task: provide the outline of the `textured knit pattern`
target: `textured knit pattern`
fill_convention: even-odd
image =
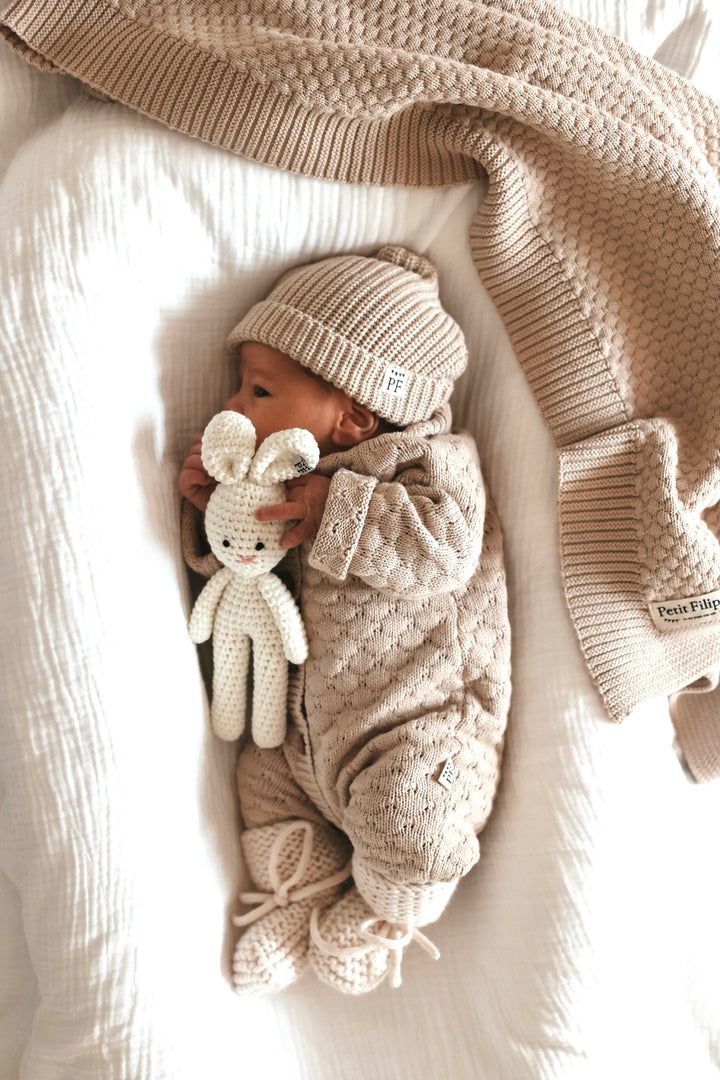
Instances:
[[[244,820],[269,821],[261,806],[269,799],[272,811],[304,813],[296,791],[301,788],[326,817],[346,833],[366,871],[358,886],[372,882],[367,901],[376,900],[385,885],[427,886],[458,881],[479,859],[478,835],[489,815],[495,794],[510,696],[510,642],[500,528],[495,509],[486,491],[473,438],[452,428],[450,407],[446,404],[431,418],[321,458],[316,471],[333,479],[317,536],[300,547],[301,608],[308,639],[308,660],[290,675],[288,695],[289,724],[285,745],[266,759],[250,744],[241,751],[239,785]],[[450,760],[455,778],[445,787],[439,777]],[[405,897],[417,897],[411,888],[399,891]],[[364,489],[364,499],[353,493],[356,485]],[[446,903],[452,889],[439,890]]]
[[[303,571],[302,610],[314,633],[304,674],[303,710],[291,706],[291,713],[309,740],[309,753],[299,761],[301,770],[312,759],[320,797],[332,819],[350,835],[356,856],[394,883],[451,882],[463,876],[479,858],[477,834],[488,818],[496,788],[510,692],[509,633],[500,529],[483,481],[474,442],[467,434],[451,433],[450,409],[446,406],[430,421],[361,444],[346,453],[321,459],[319,470],[333,476],[330,499]],[[437,778],[450,758],[457,777],[448,789]],[[370,489],[369,498],[358,500],[348,485]]]
[[[361,933],[361,927],[368,918],[377,918],[354,886],[339,901],[332,905],[321,915],[313,917],[308,956],[310,965],[321,982],[343,993],[356,995],[372,991],[383,982],[389,970],[389,949],[368,941]],[[322,943],[330,947],[322,949]]]
[[[307,966],[311,914],[313,907],[322,909],[336,898],[350,874],[348,841],[332,826],[292,820],[263,827],[246,830],[241,837],[241,845],[252,881],[261,892],[239,894],[242,901],[260,903],[260,907],[234,919],[237,925],[246,926],[236,946],[233,962],[233,981],[237,993],[254,995],[282,989],[297,979]]]
[[[294,8],[253,0],[240,10],[227,0],[209,6],[194,0],[86,5],[79,0],[15,0],[4,7],[6,39],[33,63],[75,74],[91,86],[181,131],[277,167],[353,183],[450,184],[488,173],[490,188],[470,228],[470,248],[476,266],[498,310],[560,454],[559,516],[564,588],[581,647],[610,717],[620,721],[649,694],[672,694],[711,676],[720,663],[720,624],[663,632],[651,621],[650,602],[703,594],[720,588],[717,551],[720,534],[720,257],[720,106],[686,81],[616,39],[542,0],[414,1],[404,7],[319,0]],[[720,711],[710,734],[690,752],[705,777],[717,769]],[[648,528],[664,542],[648,552],[644,540]],[[691,694],[683,709],[692,711],[701,695]],[[681,738],[689,738],[696,725],[682,724]],[[639,491],[660,496],[640,503]]]
[[[390,881],[371,867],[355,854],[352,863],[353,878],[359,891],[369,904],[373,913],[389,923],[415,927],[421,927],[437,920],[444,911],[454,892],[458,882],[452,881],[400,884]]]
[[[211,718],[214,731],[223,739],[234,740],[243,732],[246,720],[246,690],[251,640],[253,644],[254,687],[251,731],[258,746],[271,747],[281,744],[286,731],[287,662],[301,663],[307,655],[307,642],[301,616],[287,587],[271,571],[285,553],[278,543],[285,530],[285,523],[256,521],[255,512],[259,506],[282,502],[285,496],[281,481],[313,469],[320,454],[312,434],[304,429],[290,429],[269,435],[255,453],[256,433],[247,417],[225,410],[209,421],[202,438],[202,465],[218,483],[209,500],[205,518],[206,530],[212,553],[223,566],[209,580],[194,605],[189,624],[190,637],[198,644],[213,636],[213,691]]]
[[[467,348],[462,330],[440,304],[437,272],[430,260],[398,245],[386,245],[373,256],[338,256],[291,269],[280,278],[267,298],[254,305],[228,337],[231,350],[246,340],[258,340],[287,353],[384,419],[399,425],[426,418],[450,397],[455,381],[467,365]]]
[[[319,905],[313,910],[310,927],[309,962],[320,980],[335,989],[347,994],[356,995],[374,990],[389,973],[391,985],[396,988],[401,985],[401,961],[404,949],[415,940],[437,960],[440,955],[439,950],[415,927],[390,922],[378,917],[355,886],[323,913]]]

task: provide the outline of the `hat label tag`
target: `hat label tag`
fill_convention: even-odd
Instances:
[[[381,391],[399,396],[405,393],[405,383],[409,376],[409,371],[396,365],[388,365],[385,371]]]

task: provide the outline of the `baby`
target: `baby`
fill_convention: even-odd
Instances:
[[[240,751],[237,770],[243,851],[256,892],[240,896],[257,907],[233,920],[245,929],[234,950],[234,982],[237,992],[254,994],[283,988],[310,966],[322,981],[349,994],[369,992],[388,975],[399,986],[401,950],[413,939],[436,957],[440,954],[418,929],[438,919],[461,879],[480,858],[478,834],[488,819],[497,784],[510,692],[510,643],[500,528],[470,433],[452,427],[448,398],[468,359],[462,331],[440,304],[436,269],[428,259],[393,244],[370,256],[338,255],[287,271],[232,331],[227,343],[239,358],[239,390],[224,406],[247,415],[256,429],[258,446],[272,432],[300,426],[313,432],[322,454],[315,471],[287,482],[287,502],[257,510],[258,519],[288,521],[282,543],[289,551],[277,570],[289,577],[303,615],[310,650],[305,664],[290,670],[287,735],[282,747],[261,750],[249,739]],[[199,436],[180,471],[185,561],[208,577],[219,565],[204,549],[201,520],[214,484],[202,466]]]

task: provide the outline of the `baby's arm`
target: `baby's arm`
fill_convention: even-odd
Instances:
[[[181,543],[183,558],[188,566],[203,577],[210,578],[222,565],[209,549],[204,532],[204,513],[211,494],[216,484],[203,467],[200,454],[202,433],[197,433],[192,446],[181,468],[178,480],[178,488],[182,496],[181,531]]]
[[[373,587],[397,594],[432,595],[458,588],[470,578],[477,567],[481,551],[485,508],[485,490],[475,443],[470,434],[457,433],[426,440],[421,453],[391,482],[379,482],[373,477],[340,469],[333,477],[322,521],[309,557],[310,565],[340,581],[350,573],[365,580]]]

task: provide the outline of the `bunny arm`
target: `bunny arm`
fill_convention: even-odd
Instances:
[[[300,664],[307,658],[308,650],[306,634],[301,615],[289,590],[281,580],[273,573],[268,573],[258,579],[258,589],[269,607],[281,637],[285,656],[290,663]]]
[[[196,645],[209,639],[212,634],[216,611],[223,592],[234,576],[233,571],[226,567],[222,567],[208,580],[196,601],[192,611],[188,628],[191,639]]]

